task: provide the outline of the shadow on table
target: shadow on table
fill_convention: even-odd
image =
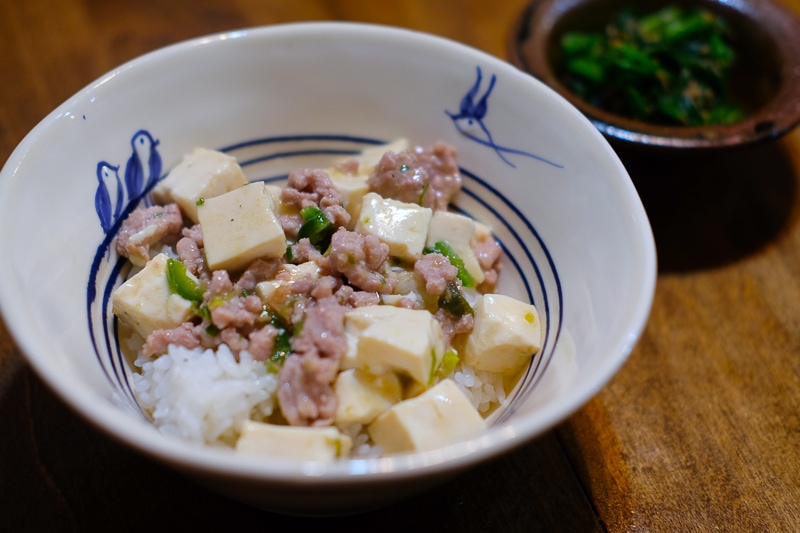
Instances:
[[[790,158],[781,143],[773,142],[754,147],[699,156],[657,156],[628,151],[620,147],[616,149],[634,182],[650,219],[657,247],[660,272],[694,271],[728,264],[752,253],[774,238],[786,224],[794,207],[797,184]]]

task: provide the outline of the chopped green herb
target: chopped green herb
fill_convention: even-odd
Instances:
[[[687,8],[674,4],[643,16],[632,8],[621,11],[606,24],[603,30],[592,32],[570,32],[561,37],[560,48],[562,58],[560,76],[566,86],[589,104],[620,115],[656,124],[690,126],[732,123],[742,119],[744,113],[733,101],[729,93],[729,79],[737,57],[730,43],[730,30],[724,20],[710,11],[702,8]]]
[[[474,311],[455,283],[449,283],[444,292],[440,297],[438,301],[439,307],[449,312],[456,317],[460,317],[470,313],[474,315]]]
[[[200,206],[204,205],[205,201],[206,200],[202,197],[199,197],[196,202],[196,206]]]
[[[292,350],[291,345],[291,339],[293,335],[293,329],[290,323],[278,314],[265,311],[262,315],[263,318],[278,330],[278,334],[274,340],[272,351],[266,362],[268,371],[277,373],[282,366]]]
[[[166,273],[167,279],[171,292],[191,301],[198,302],[202,301],[205,290],[203,286],[192,276],[187,271],[185,265],[181,262],[171,258],[167,258]]]
[[[300,213],[305,222],[301,227],[298,233],[298,239],[308,238],[311,244],[321,251],[327,248],[332,234],[335,228],[325,214],[320,209],[315,206],[309,206],[302,209]]]
[[[466,268],[464,262],[446,241],[437,241],[433,247],[428,247],[423,250],[423,254],[438,253],[448,258],[451,264],[457,268],[458,272],[457,276],[464,287],[471,288],[475,288],[475,280]]]
[[[274,342],[272,354],[270,355],[269,360],[276,364],[282,366],[288,356],[291,352],[291,345],[290,340],[292,336],[291,332],[282,328]]]

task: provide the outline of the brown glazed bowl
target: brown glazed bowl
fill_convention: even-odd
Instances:
[[[587,116],[615,147],[630,148],[648,148],[658,152],[674,152],[677,148],[684,152],[704,152],[710,149],[739,147],[777,138],[795,127],[800,121],[800,21],[792,12],[778,3],[766,0],[696,0],[692,2],[681,0],[533,0],[522,13],[509,36],[508,51],[512,63],[550,86]],[[705,6],[728,21],[733,31],[733,44],[739,59],[732,81],[733,92],[745,109],[746,118],[734,124],[702,127],[689,127],[654,125],[613,114],[590,105],[569,91],[557,78],[556,67],[559,62],[559,40],[567,31],[600,29],[608,18],[622,8],[634,4],[642,10],[654,9],[675,3]]]

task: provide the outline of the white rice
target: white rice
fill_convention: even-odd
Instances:
[[[483,371],[477,371],[468,365],[460,363],[456,366],[451,377],[467,396],[471,400],[472,404],[480,413],[485,414],[498,405],[502,405],[506,399],[502,375]]]
[[[360,458],[380,457],[382,453],[381,448],[373,443],[370,439],[365,427],[361,424],[351,424],[337,427],[342,433],[349,436],[352,440],[352,449],[349,456]]]
[[[198,443],[231,446],[235,444],[241,424],[248,419],[263,421],[271,415],[276,406],[277,375],[266,373],[265,364],[253,360],[248,351],[241,352],[238,363],[226,344],[215,350],[191,349],[170,345],[168,353],[154,360],[137,359],[134,364],[141,368],[141,374],[134,373],[132,377],[135,390],[142,406],[149,412],[160,431]],[[502,375],[475,370],[460,362],[450,377],[466,394],[478,411],[485,415],[506,399]],[[379,457],[382,451],[370,441],[365,427],[359,424],[338,428],[353,439],[352,457]]]
[[[267,373],[264,364],[256,361],[245,351],[241,352],[238,363],[228,347],[222,344],[216,351],[170,346],[168,353],[154,360],[137,360],[135,364],[143,369],[141,374],[134,373],[132,377],[135,389],[141,404],[151,415],[156,426],[163,432],[196,442],[213,444],[220,442],[232,444],[238,436],[239,427],[247,419],[263,420],[271,414],[275,406],[275,392],[277,388],[277,376]]]

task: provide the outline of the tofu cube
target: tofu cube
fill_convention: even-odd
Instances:
[[[374,322],[395,316],[392,306],[382,305],[375,305],[373,306],[363,306],[346,313],[344,322],[347,345],[347,351],[340,362],[340,369],[362,368],[366,364],[360,360],[358,356],[358,344],[361,333]]]
[[[236,450],[240,453],[275,458],[322,461],[331,461],[341,458],[347,457],[352,447],[352,439],[334,427],[315,427],[283,426],[268,424],[252,421],[247,421],[240,427],[240,436],[236,444]]]
[[[513,374],[529,363],[534,354],[541,348],[541,324],[536,308],[532,305],[504,295],[496,294],[485,294],[474,304],[474,328],[467,338],[464,349],[463,362],[479,370],[507,374]]]
[[[466,216],[445,211],[436,211],[431,219],[426,246],[431,247],[438,242],[443,241],[447,242],[453,250],[462,260],[467,271],[475,280],[476,286],[484,281],[484,273],[471,246],[472,240],[476,230],[475,221]]]
[[[360,214],[354,227],[354,231],[364,234],[374,235],[389,246],[389,255],[408,261],[414,261],[420,257],[426,242],[430,221],[432,217],[432,210],[415,204],[402,202],[391,199],[386,199],[375,193],[369,192],[362,199]]]
[[[315,281],[319,279],[321,274],[321,269],[314,261],[309,261],[298,265],[288,264],[283,264],[274,279],[260,282],[256,286],[256,291],[259,297],[266,302],[275,292],[279,287],[290,287],[296,282],[302,279],[307,275],[312,277]]]
[[[284,255],[286,248],[286,241],[284,233],[275,213],[272,197],[263,182],[254,182],[219,196],[208,199],[198,208],[198,217],[203,229],[205,256],[210,270],[223,269],[233,271],[240,270],[257,258],[276,258]]]
[[[351,175],[343,173],[334,168],[325,170],[333,184],[342,196],[342,204],[351,217],[350,228],[354,227],[360,214],[363,197],[368,193],[369,189],[367,183],[368,175]]]
[[[112,293],[112,312],[144,338],[156,329],[172,329],[191,319],[193,315],[192,303],[179,295],[171,293],[166,274],[166,267],[168,256],[162,253],[147,262],[144,268],[121,285]]]
[[[172,202],[177,203],[185,215],[197,224],[197,203],[199,199],[209,199],[246,185],[248,181],[239,165],[234,158],[221,152],[202,148],[196,148],[186,155],[153,190],[152,194],[157,203],[165,204]]]
[[[419,396],[398,403],[382,414],[368,427],[368,432],[374,443],[381,447],[385,453],[399,453],[431,450],[474,437],[485,431],[486,423],[465,394],[451,379],[445,379]]]
[[[338,399],[338,403],[334,423],[338,426],[357,424],[367,425],[393,405],[401,400],[402,388],[398,376],[393,372],[386,372],[379,374],[373,374],[361,369],[348,369],[339,373],[334,384],[334,390]]]
[[[444,336],[439,322],[427,310],[415,310],[391,306],[379,305],[361,307],[349,312],[345,315],[345,330],[348,337],[348,365],[369,370],[374,373],[391,370],[405,374],[426,386],[430,383],[436,370],[440,364],[445,351]]]

